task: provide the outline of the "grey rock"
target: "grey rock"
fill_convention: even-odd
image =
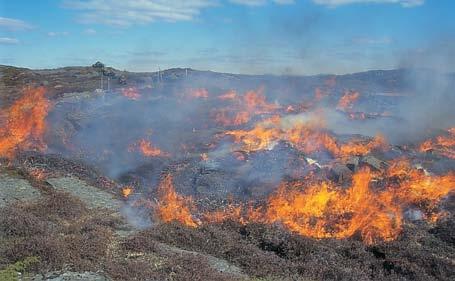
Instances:
[[[8,204],[24,200],[31,200],[40,197],[40,192],[30,185],[28,181],[20,177],[9,174],[3,173],[0,170],[0,207],[4,207]]]
[[[59,178],[51,178],[46,181],[54,188],[58,190],[65,191],[79,198],[86,203],[89,208],[103,208],[111,210],[114,212],[119,212],[123,204],[120,200],[116,199],[113,195],[105,191],[99,189],[90,185],[79,179],[74,177],[63,177]]]
[[[51,273],[47,273],[44,275],[37,275],[28,280],[37,281],[110,281],[110,279],[98,273],[90,272],[50,272]]]
[[[381,170],[385,168],[387,165],[387,163],[371,155],[369,155],[362,158],[361,161],[362,164],[366,164],[373,168],[377,170]]]

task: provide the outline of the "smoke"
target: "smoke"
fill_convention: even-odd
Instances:
[[[410,99],[399,107],[404,121],[397,129],[398,131],[393,132],[394,136],[408,140],[419,139],[429,132],[439,129],[445,129],[454,125],[455,115],[455,111],[453,108],[455,104],[455,78],[454,74],[450,72],[455,70],[453,66],[455,62],[454,58],[455,52],[455,44],[446,42],[433,45],[425,49],[407,53],[401,61],[401,65],[411,69],[407,78],[410,92]]]
[[[360,74],[336,76],[246,76],[176,69],[164,71],[160,83],[150,85],[146,77],[135,80],[128,87],[136,87],[140,96],[137,100],[123,96],[120,89],[101,95],[82,93],[59,103],[50,117],[55,138],[65,140],[60,145],[50,144],[48,148],[72,158],[79,157],[101,169],[105,174],[123,184],[131,184],[142,197],[151,198],[164,173],[172,173],[176,191],[181,194],[223,199],[231,195],[242,200],[261,198],[273,192],[283,180],[303,179],[316,166],[307,164],[308,156],[323,165],[333,160],[333,154],[320,152],[305,154],[288,142],[273,139],[266,149],[250,153],[243,151],[241,145],[222,133],[233,129],[250,130],[255,124],[276,114],[281,114],[280,129],[287,131],[299,124],[320,120],[321,129],[335,132],[339,141],[350,138],[354,134],[370,136],[383,135],[393,144],[415,142],[429,136],[433,131],[453,126],[455,97],[453,93],[455,76],[447,73],[449,66],[442,65],[437,71],[417,67],[425,64],[422,57],[412,65],[409,56],[402,64],[408,68],[387,72],[369,72]],[[222,108],[237,110],[236,106],[241,108],[243,100],[235,102],[221,100],[216,98],[232,88],[239,95],[264,86],[267,104],[272,104],[281,109],[276,112],[253,114],[249,122],[238,127],[220,126],[213,118],[213,111]],[[339,99],[346,90],[359,90],[360,97],[353,106],[352,111],[381,113],[390,112],[390,116],[380,116],[363,120],[351,120],[346,113],[335,108]],[[152,222],[146,211],[126,205],[122,212],[131,224],[141,228],[150,226]],[[137,146],[138,140],[145,140],[163,152],[160,156],[146,157]],[[427,56],[427,65],[440,65],[448,54],[440,51],[439,55]],[[291,113],[285,111],[287,106],[307,103],[311,104],[310,109]],[[321,88],[324,96],[321,101],[315,101],[315,88]],[[142,74],[155,77],[157,74]]]

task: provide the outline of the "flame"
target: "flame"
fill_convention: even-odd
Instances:
[[[228,91],[222,95],[221,94],[218,98],[221,100],[235,100],[237,97],[237,95],[236,91],[232,90],[230,90]]]
[[[259,89],[255,90],[251,90],[246,92],[243,97],[243,101],[245,105],[248,112],[253,112],[256,114],[270,113],[280,108],[280,107],[274,104],[271,104],[266,101],[265,94],[264,95],[265,90],[264,87],[260,87]]]
[[[455,127],[447,130],[448,135],[437,136],[434,140],[430,139],[423,142],[419,147],[419,151],[426,152],[432,150],[436,151],[439,154],[444,156],[448,158],[455,159]]]
[[[208,213],[203,214],[204,222],[207,223],[220,223],[227,220],[231,220],[239,222],[243,224],[247,223],[247,222],[244,217],[244,215],[243,206],[241,205],[236,206],[230,203],[227,207],[222,210],[215,211]]]
[[[371,244],[381,241],[390,241],[396,239],[401,232],[403,221],[403,211],[408,207],[419,207],[424,210],[425,218],[432,223],[443,214],[436,209],[440,200],[455,190],[455,173],[439,176],[429,176],[410,166],[408,162],[402,161],[393,164],[390,169],[383,175],[375,173],[366,168],[359,170],[353,177],[351,186],[347,189],[336,186],[331,182],[311,183],[302,182],[282,183],[276,192],[269,197],[266,206],[254,209],[250,208],[229,207],[225,210],[204,214],[206,222],[218,222],[229,219],[239,221],[240,223],[257,222],[270,224],[279,222],[292,231],[304,236],[320,239],[325,238],[334,238],[341,239],[359,235],[366,244]],[[373,189],[371,185],[382,177],[382,190]]]
[[[191,198],[187,198],[176,193],[173,184],[171,175],[166,175],[159,185],[157,191],[159,199],[158,205],[156,211],[157,216],[161,221],[166,222],[177,221],[187,226],[194,227],[198,225],[192,217],[190,209],[192,206],[191,202]]]
[[[47,176],[47,172],[43,169],[38,168],[34,168],[29,171],[29,175],[33,177],[35,180],[40,181],[44,180]]]
[[[209,159],[209,157],[207,153],[202,153],[201,156],[201,160],[204,161],[208,161]]]
[[[338,103],[337,108],[343,111],[347,111],[352,108],[354,103],[357,101],[360,96],[359,92],[351,91],[349,92],[345,92],[345,93],[340,99]]]
[[[330,182],[326,182],[308,187],[303,192],[294,189],[288,190],[287,186],[283,185],[278,192],[269,199],[268,207],[263,219],[268,223],[281,222],[291,230],[305,236],[316,238],[347,238],[359,233],[366,243],[370,244],[377,240],[391,240],[396,238],[399,233],[402,218],[400,207],[393,204],[393,197],[386,193],[380,193],[376,194],[368,187],[373,175],[367,168],[354,174],[352,186],[346,191],[335,187]]]
[[[122,195],[124,198],[128,198],[133,192],[133,188],[130,186],[126,186],[122,188],[121,193],[122,191]]]
[[[259,89],[247,91],[243,96],[239,97],[236,92],[231,90],[219,97],[221,100],[229,100],[233,103],[233,106],[214,110],[212,114],[214,118],[215,122],[223,126],[238,126],[249,122],[252,117],[261,114],[270,114],[280,109],[280,106],[273,104],[267,102],[264,92],[264,87],[260,87]]]
[[[200,98],[207,99],[209,97],[209,93],[207,89],[203,88],[198,88],[200,89],[190,89],[187,95],[188,97],[193,98]]]
[[[367,154],[373,150],[378,149],[385,150],[387,146],[387,142],[385,138],[381,135],[377,135],[371,140],[365,141],[357,140],[353,140],[345,144],[339,145],[339,150],[336,154],[340,156],[359,155],[363,155]]]
[[[232,118],[232,111],[227,109],[222,109],[215,111],[214,116],[215,122],[223,126],[236,126],[247,123],[250,119],[250,115],[249,112],[245,111],[234,113],[234,115]]]
[[[360,169],[353,176],[351,185],[347,188],[339,186],[329,181],[315,182],[306,180],[282,183],[274,194],[269,197],[264,205],[254,208],[251,203],[238,205],[230,204],[221,210],[202,213],[203,223],[217,223],[232,219],[242,224],[253,223],[263,223],[267,224],[280,223],[290,230],[303,236],[320,239],[325,238],[332,238],[341,239],[358,236],[367,244],[373,244],[382,241],[390,241],[396,239],[401,232],[404,220],[403,215],[404,211],[409,208],[419,208],[424,214],[423,218],[432,223],[445,214],[438,210],[439,201],[455,190],[455,173],[437,176],[423,173],[421,170],[413,168],[407,160],[399,160],[391,163],[388,169],[382,173],[374,172],[367,168]],[[193,207],[191,199],[177,194],[173,186],[171,176],[167,174],[158,187],[159,201],[157,211],[158,216],[163,222],[178,221],[188,226],[195,227],[199,226],[201,222],[194,220],[191,211]]]
[[[45,90],[42,86],[38,88],[29,88],[25,90],[23,96],[16,101],[11,107],[0,113],[7,118],[5,125],[0,128],[0,156],[10,158],[14,156],[17,150],[24,150],[35,149],[43,152],[47,147],[43,139],[44,134],[47,128],[46,118],[51,107],[51,103],[45,96]]]
[[[273,119],[271,118],[264,121],[258,123],[254,128],[249,131],[241,130],[234,130],[225,132],[225,134],[234,137],[234,141],[237,143],[242,143],[241,149],[248,152],[252,152],[261,150],[272,149],[275,144],[282,138],[284,138],[282,131],[277,126],[276,122],[279,122],[279,116],[275,116]]]
[[[141,152],[144,156],[148,157],[169,156],[169,154],[160,150],[160,149],[152,145],[151,141],[145,140],[146,139],[141,139],[136,143],[130,146],[128,150],[131,152],[137,150]]]
[[[133,87],[128,87],[130,88],[124,88],[121,90],[121,94],[129,99],[134,100],[139,100],[141,97],[137,88]]]
[[[386,141],[382,136],[378,136],[371,140],[365,141],[353,140],[344,144],[339,144],[336,139],[327,132],[320,128],[324,128],[324,123],[322,119],[312,118],[311,120],[283,121],[280,116],[273,116],[273,117],[257,123],[253,129],[249,130],[233,130],[225,132],[225,134],[233,137],[235,142],[241,144],[241,150],[248,152],[253,152],[263,150],[271,150],[280,141],[287,141],[303,152],[310,153],[320,151],[329,151],[333,156],[338,157],[353,155],[364,155],[376,149],[382,149],[386,148]]]
[[[387,174],[388,178],[395,178],[400,180],[402,184],[400,188],[397,190],[397,194],[400,200],[409,204],[419,204],[419,202],[425,202],[426,204],[427,211],[432,211],[436,206],[439,200],[445,196],[455,188],[455,174],[451,173],[441,176],[428,176],[421,170],[412,168],[408,161],[401,159],[394,162],[388,170]]]

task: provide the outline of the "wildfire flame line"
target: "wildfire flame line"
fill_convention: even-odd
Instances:
[[[364,155],[375,149],[382,149],[386,148],[387,141],[381,136],[377,136],[373,140],[367,141],[352,140],[344,144],[339,144],[336,139],[324,130],[324,122],[320,119],[313,119],[306,121],[299,121],[285,122],[279,115],[257,123],[253,129],[249,130],[234,130],[225,132],[225,134],[233,137],[235,142],[241,144],[241,149],[247,152],[251,152],[270,149],[281,140],[287,141],[303,152],[308,153],[325,150],[337,157],[353,155]]]
[[[171,175],[166,175],[159,185],[157,190],[159,198],[158,206],[156,212],[159,219],[164,222],[176,221],[180,222],[185,225],[192,227],[196,227],[198,225],[192,217],[190,209],[192,206],[191,202],[191,198],[186,198],[176,193],[173,184]]]
[[[438,136],[434,139],[429,139],[422,143],[419,147],[419,151],[426,152],[432,150],[436,151],[440,154],[448,158],[455,159],[455,127],[447,130],[447,135]]]
[[[259,89],[247,91],[243,96],[238,96],[236,92],[231,90],[218,97],[220,100],[229,101],[234,104],[229,107],[218,109],[212,113],[216,122],[223,126],[237,126],[249,122],[252,117],[261,114],[269,114],[277,111],[281,107],[267,102],[264,92],[264,87],[260,87]]]
[[[225,210],[203,213],[203,219],[205,223],[221,222],[227,220],[233,220],[244,224],[254,222],[271,224],[279,222],[292,231],[304,236],[315,238],[334,238],[341,239],[359,235],[366,244],[371,244],[381,241],[388,241],[396,239],[402,230],[403,220],[403,212],[409,207],[420,208],[425,219],[431,221],[440,216],[437,207],[440,200],[455,190],[455,173],[438,176],[429,176],[418,170],[411,167],[407,161],[396,161],[383,174],[375,173],[366,168],[359,170],[353,177],[351,186],[347,189],[341,188],[328,181],[308,184],[304,182],[282,183],[276,192],[269,197],[266,205],[258,208],[252,208],[250,204],[237,206],[229,205]],[[171,176],[167,176],[159,186],[160,202],[157,210],[158,216],[164,222],[175,220],[192,227],[198,226],[190,211],[195,208],[191,205],[191,200],[175,193]],[[384,183],[383,189],[377,190],[371,187],[374,181],[381,176]]]
[[[28,150],[33,149],[41,151],[45,150],[47,146],[44,140],[44,135],[47,129],[46,118],[51,107],[51,103],[45,96],[45,90],[42,86],[38,88],[27,88],[24,93],[11,107],[4,110],[1,115],[7,116],[6,124],[0,130],[0,156],[5,157],[12,158],[18,150]]]

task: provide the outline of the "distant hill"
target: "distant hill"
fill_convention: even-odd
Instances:
[[[294,99],[300,95],[313,93],[317,87],[335,93],[341,93],[346,90],[354,90],[364,93],[381,92],[392,93],[405,91],[410,88],[412,74],[416,72],[408,69],[377,70],[341,75],[322,74],[309,76],[269,75],[250,75],[221,73],[209,71],[201,71],[188,68],[174,68],[156,72],[127,72],[108,67],[104,71],[110,74],[110,86],[113,90],[123,87],[140,87],[146,85],[151,88],[164,87],[181,83],[189,87],[202,87],[215,90],[234,89],[241,91],[264,86],[267,90],[267,95],[272,99],[284,94]],[[70,92],[91,91],[100,87],[100,73],[91,66],[75,66],[52,69],[42,69],[36,70],[11,66],[0,65],[0,103],[5,105],[16,99],[23,87],[30,85],[42,85],[46,87],[51,97],[58,97],[63,93]],[[105,88],[108,78],[104,77]],[[451,73],[451,79],[455,79],[455,75]]]

